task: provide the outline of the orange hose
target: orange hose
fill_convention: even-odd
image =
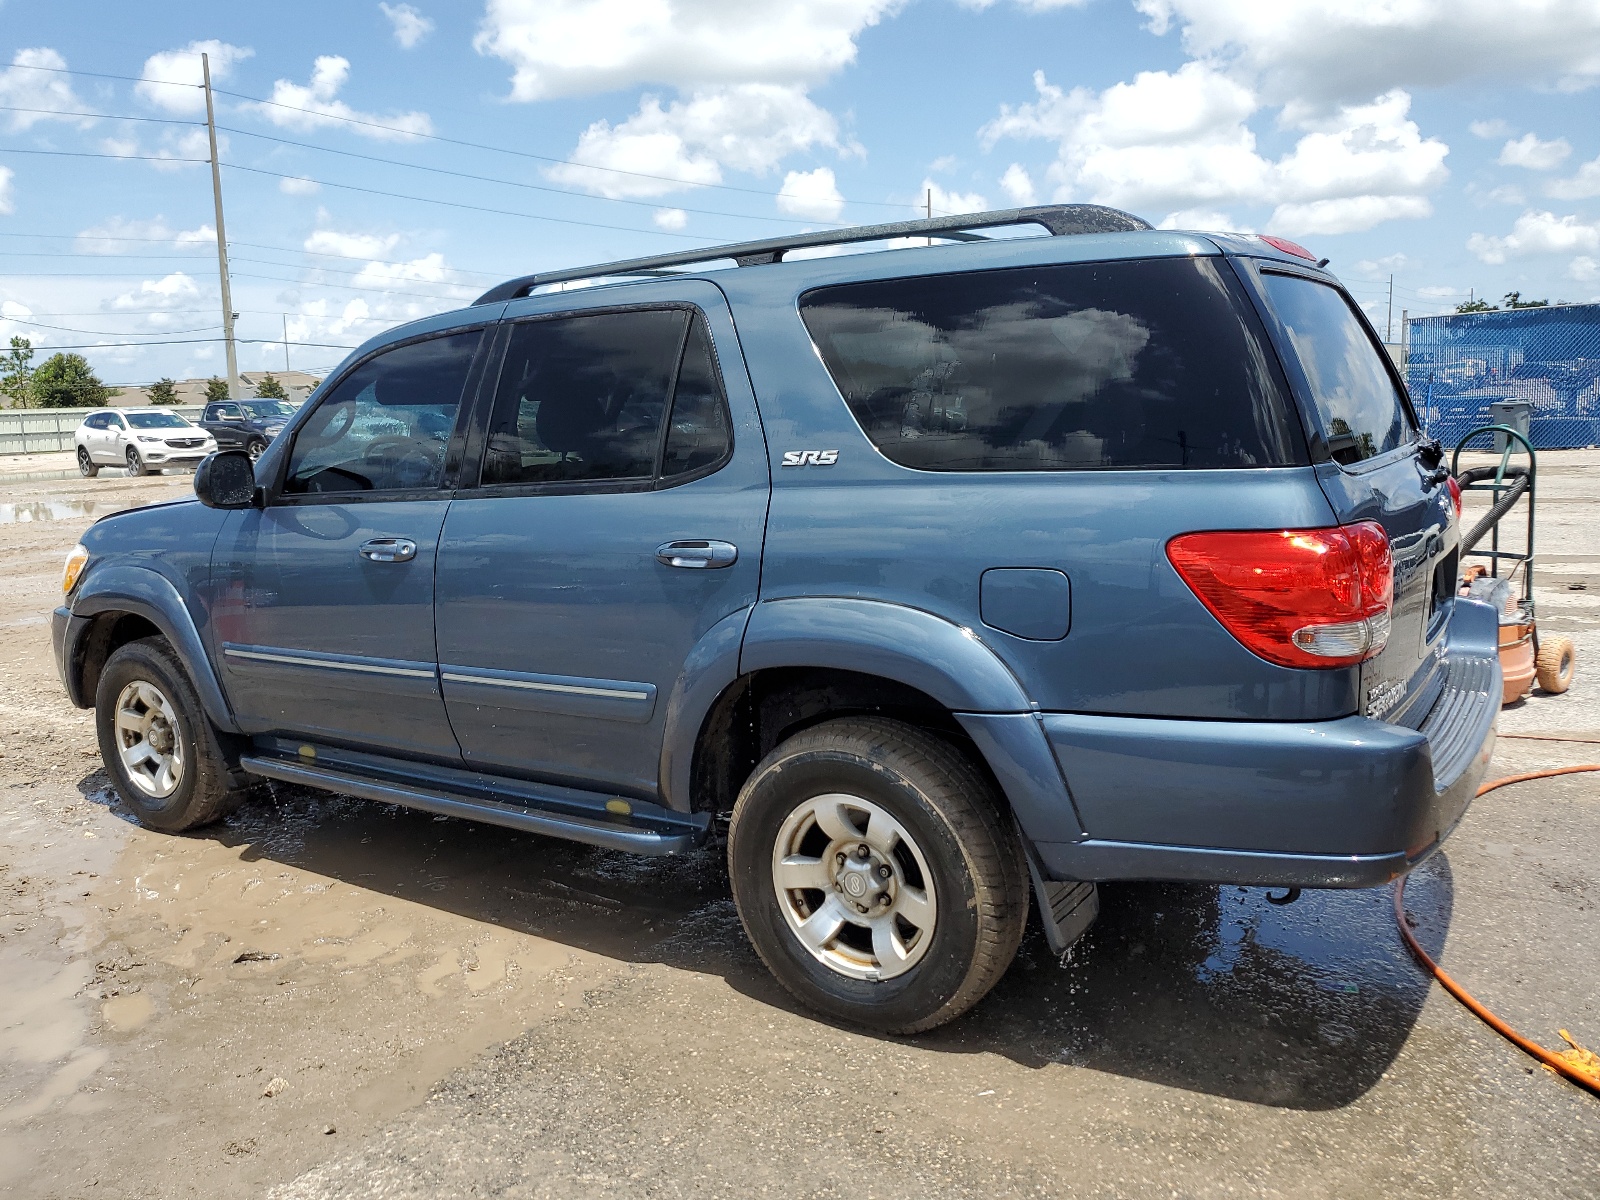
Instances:
[[[1600,1076],[1584,1071],[1562,1057],[1521,1035],[1492,1012],[1441,968],[1422,947],[1411,931],[1404,912],[1403,901],[1406,879],[1403,875],[1397,882],[1393,892],[1394,909],[1398,928],[1410,951],[1444,988],[1490,1027],[1551,1070],[1600,1095]],[[1575,773],[1600,771],[1600,764],[1585,764],[1512,775],[1484,783],[1475,795],[1480,796],[1503,786],[1535,779]]]

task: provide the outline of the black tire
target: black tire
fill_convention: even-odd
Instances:
[[[147,467],[135,448],[130,446],[126,453],[126,460],[128,475],[135,477],[140,477],[147,474]]]
[[[229,740],[209,723],[185,668],[164,638],[151,637],[124,644],[111,655],[101,673],[96,692],[96,726],[102,759],[121,800],[144,826],[173,834],[213,822],[232,810],[244,797],[245,778],[232,765],[237,759]],[[134,782],[122,756],[116,709],[126,689],[137,682],[154,686],[169,704],[175,719],[168,725],[182,762],[174,791],[157,798]]]
[[[734,897],[743,925],[759,955],[781,984],[806,1005],[834,1019],[895,1034],[923,1032],[960,1016],[986,995],[1011,964],[1025,928],[1030,891],[1024,855],[1016,831],[992,785],[963,753],[935,736],[897,721],[876,717],[829,720],[786,740],[761,762],[741,790],[729,824],[728,859]],[[790,816],[817,797],[834,793],[865,799],[888,814],[913,838],[932,876],[938,899],[929,943],[915,964],[888,979],[851,978],[817,956],[791,927],[773,881],[775,848]],[[818,904],[827,903],[827,892],[817,891]]]
[[[81,475],[86,478],[95,478],[99,472],[99,466],[94,462],[86,447],[79,446],[77,450],[77,462]]]
[[[267,447],[267,442],[259,437],[249,439],[244,448],[247,455],[252,462],[256,462]]]

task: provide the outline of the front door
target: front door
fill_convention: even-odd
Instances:
[[[764,445],[725,303],[716,288],[672,286],[673,297],[694,296],[699,307],[681,304],[510,321],[478,487],[458,493],[447,516],[439,557],[437,625],[442,686],[450,718],[467,762],[492,770],[651,800],[655,795],[668,699],[692,649],[712,626],[749,608],[756,599],[769,484]]]
[[[462,401],[482,331],[478,329],[417,340],[368,358],[331,389],[297,430],[281,476],[270,483],[266,507],[232,513],[213,551],[214,649],[231,702],[246,733],[285,735],[435,759],[459,759],[438,687],[433,622],[435,556],[451,492],[446,466],[452,444],[459,447]]]

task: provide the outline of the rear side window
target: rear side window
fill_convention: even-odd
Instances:
[[[1332,286],[1295,276],[1267,272],[1262,276],[1271,306],[1285,328],[1331,458],[1347,465],[1391,451],[1409,440],[1413,430],[1401,397],[1377,347],[1345,297]]]
[[[830,374],[862,429],[885,456],[902,466],[950,472],[1120,468],[1228,468],[1288,465],[1305,458],[1256,317],[1221,259],[1186,258],[1053,266],[853,284],[821,289],[802,297],[801,314]]]
[[[492,417],[482,479],[484,486],[634,480],[687,474],[718,464],[731,447],[727,412],[704,319],[679,308],[585,315],[520,323],[512,331]]]
[[[384,491],[436,488],[442,482],[444,460],[481,329],[406,344],[368,359],[342,379],[325,397],[297,433],[283,489],[287,494]]]

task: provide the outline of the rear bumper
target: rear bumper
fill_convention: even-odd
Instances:
[[[1061,766],[1087,836],[1079,840],[1035,842],[1042,865],[1052,877],[1083,880],[1154,879],[1283,886],[1362,887],[1382,884],[1404,873],[1438,848],[1465,812],[1487,768],[1493,750],[1501,690],[1493,612],[1486,605],[1459,605],[1443,655],[1448,685],[1417,730],[1359,716],[1309,723],[1224,722],[1049,714],[1042,718],[1044,732]]]

